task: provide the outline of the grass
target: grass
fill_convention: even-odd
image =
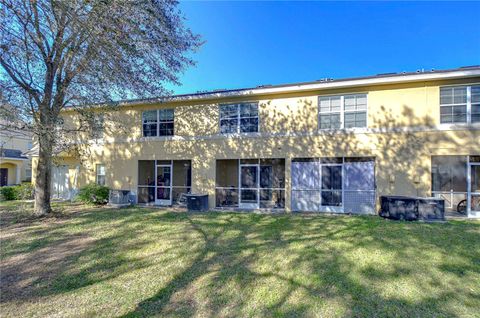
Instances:
[[[1,232],[1,317],[150,317],[439,317],[478,317],[480,312],[480,222],[458,221],[439,224],[394,222],[375,217],[288,215],[271,215],[223,213],[190,214],[147,208],[110,209],[57,204],[56,208],[62,210],[53,217],[36,220],[25,216],[31,208],[28,204],[0,203],[0,215],[3,220]]]

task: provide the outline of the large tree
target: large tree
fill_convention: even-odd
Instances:
[[[14,112],[4,112],[3,117],[14,116],[9,122],[15,122],[15,129],[24,128],[32,130],[38,143],[38,164],[35,174],[35,214],[42,215],[50,212],[50,190],[52,157],[62,129],[59,123],[61,109],[71,106],[84,116],[89,105],[129,98],[149,98],[170,93],[165,87],[165,82],[178,84],[178,76],[185,68],[194,64],[190,54],[201,45],[200,38],[185,26],[183,14],[179,11],[177,1],[143,0],[0,0],[0,102],[9,108],[14,107]]]

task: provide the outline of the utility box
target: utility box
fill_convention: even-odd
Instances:
[[[206,194],[186,194],[187,202],[187,208],[189,212],[193,212],[208,211],[208,195]]]
[[[386,218],[411,221],[416,220],[443,220],[445,208],[444,200],[439,198],[426,198],[418,197],[396,196],[380,196],[381,210],[379,215]]]
[[[417,202],[417,207],[418,211],[419,219],[426,220],[443,220],[445,212],[445,203],[444,199],[436,198],[419,198]]]

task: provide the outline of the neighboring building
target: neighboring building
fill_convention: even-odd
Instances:
[[[32,177],[32,173],[31,158],[26,157],[25,152],[29,151],[32,147],[32,133],[21,131],[0,131],[0,186],[14,185],[19,184],[22,182],[30,182]]]
[[[336,80],[330,79],[287,85],[268,85],[245,89],[225,90],[146,100],[133,100],[120,103],[119,110],[100,117],[104,129],[95,142],[88,141],[87,134],[78,138],[92,153],[85,163],[73,157],[64,156],[55,171],[58,187],[67,194],[90,182],[105,184],[111,188],[129,190],[134,193],[138,204],[172,205],[185,192],[208,193],[210,208],[227,209],[255,209],[350,213],[375,213],[380,195],[444,196],[448,208],[455,209],[459,201],[467,199],[470,217],[480,216],[480,66],[448,70],[378,75],[369,77]],[[66,109],[63,116],[66,125],[76,125],[75,112]]]

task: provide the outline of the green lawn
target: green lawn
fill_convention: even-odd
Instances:
[[[232,213],[190,214],[143,208],[114,209],[81,207],[77,205],[57,204],[56,209],[62,210],[53,217],[35,220],[28,217],[29,204],[0,203],[1,229],[1,317],[89,317],[93,316],[114,317],[263,317],[276,316],[301,317],[480,317],[480,222],[469,221],[437,224],[395,222],[373,217],[290,215],[268,215]]]

